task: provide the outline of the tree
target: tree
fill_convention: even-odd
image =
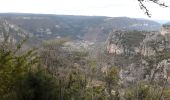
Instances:
[[[109,97],[110,99],[108,100],[119,100],[119,93],[118,89],[119,75],[119,70],[115,67],[111,67],[108,71],[105,77],[106,87],[107,93],[108,91]]]

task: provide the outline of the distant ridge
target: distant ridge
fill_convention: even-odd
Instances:
[[[26,31],[27,32],[33,34],[33,37],[36,37],[44,39],[52,38],[65,37],[70,37],[76,39],[81,39],[93,41],[103,41],[107,38],[108,34],[114,30],[132,30],[151,31],[157,31],[159,30],[161,25],[158,23],[154,21],[143,19],[134,18],[122,17],[116,17],[96,16],[85,16],[77,15],[79,16],[73,15],[64,15],[44,14],[40,14],[20,13],[0,13],[0,20],[5,20],[10,23],[19,28]]]

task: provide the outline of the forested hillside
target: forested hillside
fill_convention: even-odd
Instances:
[[[158,31],[160,27],[160,24],[156,22],[148,20],[143,19],[139,19],[123,17],[114,17],[94,16],[81,16],[57,15],[29,14],[23,14],[7,13],[5,14],[0,14],[0,20],[5,20],[9,23],[11,24],[15,27],[17,27],[36,37],[46,39],[51,38],[70,37],[76,39],[82,39],[92,41],[105,41],[108,35],[108,33],[114,30],[137,30],[154,31]]]
[[[98,17],[76,16],[65,16],[47,15],[13,14],[1,14],[0,25],[0,100],[170,100],[170,82],[169,78],[170,72],[170,36],[169,32],[170,26],[166,25],[162,26],[160,31],[157,30],[161,27],[156,22],[137,19],[121,18]],[[94,37],[99,40],[104,42],[90,42],[90,39],[94,40]],[[97,36],[105,37],[100,40]]]

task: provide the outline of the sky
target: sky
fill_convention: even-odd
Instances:
[[[146,5],[150,11],[151,15],[152,13],[152,18],[148,18],[140,8],[138,3],[137,0],[0,0],[0,13],[5,13],[9,12],[16,13],[30,13],[49,14],[55,14],[74,15],[79,15],[98,16],[103,16],[118,17],[123,16],[123,17],[142,18],[152,19],[161,20],[170,20],[170,7],[168,8],[162,8],[157,5],[149,3],[146,2]],[[168,5],[170,6],[170,0],[161,0],[164,2]]]

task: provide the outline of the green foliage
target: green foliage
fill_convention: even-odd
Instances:
[[[131,47],[135,47],[139,46],[139,45],[141,42],[145,37],[145,35],[140,31],[130,31],[126,33],[122,36],[124,37],[121,37],[122,39],[121,43],[126,46]]]
[[[105,79],[106,83],[114,85],[117,85],[119,80],[119,70],[117,68],[113,67],[111,67],[108,71],[105,77]]]
[[[33,72],[27,73],[27,75],[18,81],[16,86],[15,89],[16,87],[16,92],[17,100],[57,100],[58,98],[58,86],[56,82],[56,79],[50,75],[41,71],[37,71],[39,72]]]
[[[169,100],[170,98],[170,89],[168,88],[166,88],[163,92],[163,96],[165,100]]]
[[[5,44],[5,46],[0,48],[0,85],[0,99],[3,100],[56,100],[58,95],[57,94],[57,87],[56,80],[49,74],[39,70],[43,68],[41,68],[39,67],[37,55],[36,51],[34,49],[30,50],[23,54],[17,55],[19,54],[17,54],[22,46],[22,43],[19,43],[16,49],[6,49],[8,48],[8,44]]]
[[[105,91],[105,87],[103,86],[90,86],[92,87],[88,87],[86,90],[86,94],[87,96],[85,100],[108,100],[108,97]]]
[[[16,82],[18,79],[19,78],[25,76],[27,72],[28,72],[32,69],[30,68],[35,66],[34,65],[38,62],[37,61],[36,57],[34,57],[36,53],[36,52],[33,51],[35,50],[31,50],[24,54],[20,56],[18,56],[14,53],[16,53],[15,49],[14,51],[10,50],[5,50],[4,48],[0,48],[0,77],[1,75],[0,80],[0,98],[3,98],[1,99],[8,97],[8,95],[14,91],[14,89]],[[16,46],[19,47],[21,46]],[[19,49],[18,47],[17,49]]]
[[[106,74],[105,78],[106,86],[105,86],[107,91],[109,95],[110,100],[114,100],[115,98],[115,100],[119,100],[119,90],[118,92],[119,84],[118,83],[120,78],[119,77],[119,70],[115,67],[111,67]],[[113,94],[112,91],[116,92]]]
[[[134,87],[131,87],[126,90],[125,95],[126,96],[124,96],[126,100],[152,100],[150,99],[155,100],[159,100],[160,90],[160,88],[155,85],[156,86],[152,85],[151,85],[147,83],[139,81]]]
[[[157,100],[161,98],[169,99],[169,89],[163,89],[163,87],[158,84],[152,84],[149,82],[136,82],[136,84],[132,84],[131,87],[124,87],[121,84],[119,72],[119,68],[112,66],[114,65],[125,66],[130,64],[134,62],[137,63],[141,63],[141,55],[125,56],[120,55],[116,55],[117,58],[113,58],[112,55],[107,54],[107,53],[100,56],[98,62],[96,58],[89,57],[87,52],[70,51],[63,47],[63,44],[67,41],[60,39],[62,40],[52,40],[44,42],[43,47],[39,49],[39,53],[34,49],[29,50],[24,53],[19,52],[22,47],[23,43],[22,42],[14,48],[10,48],[7,44],[0,48],[0,100],[120,100],[123,98],[126,100]],[[150,67],[146,69],[150,74],[152,69],[161,61],[165,59],[169,59],[169,50],[165,50],[160,52],[156,52],[156,55],[144,58],[148,63]],[[126,34],[127,38],[125,42],[129,42],[130,44],[125,44],[131,46],[137,46],[139,43],[131,44],[132,42],[138,42],[142,40],[130,39],[128,38],[136,38],[135,32]],[[100,65],[106,65],[106,72],[102,74],[98,67]],[[137,38],[142,38],[143,38],[143,34]],[[116,63],[123,63],[122,65]]]
[[[66,82],[67,82],[66,85],[65,90],[64,99],[66,100],[70,98],[73,100],[83,100],[85,97],[86,88],[87,82],[86,76],[85,76],[82,74],[78,72],[74,71],[72,72],[68,75],[68,78]]]

